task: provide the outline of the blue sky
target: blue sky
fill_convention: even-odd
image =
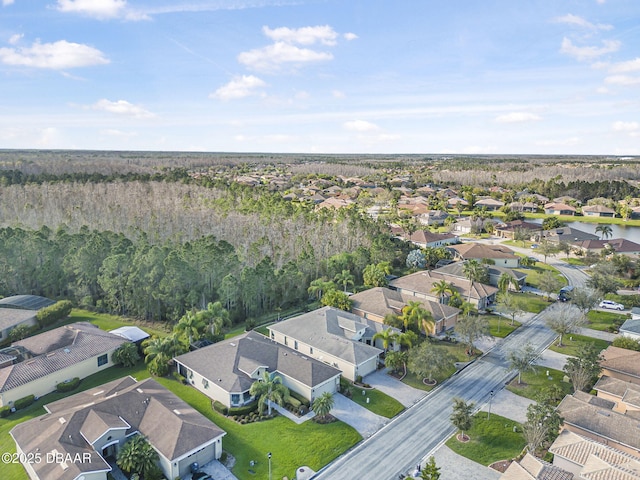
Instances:
[[[39,148],[326,153],[640,154],[640,1],[634,0],[149,0],[0,0],[0,148]]]

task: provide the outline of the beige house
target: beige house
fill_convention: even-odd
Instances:
[[[603,359],[600,364],[602,368],[602,374],[610,377],[640,385],[640,352],[630,350],[612,346],[610,346],[602,352]]]
[[[11,405],[18,399],[32,394],[39,397],[55,390],[58,384],[76,377],[83,378],[112,366],[112,354],[121,344],[128,342],[123,338],[104,331],[89,323],[79,322],[51,330],[14,343],[11,347],[3,349],[0,353],[6,356],[12,356],[12,363],[0,369],[0,406]]]
[[[14,328],[20,325],[34,326],[37,325],[36,317],[38,310],[53,305],[54,301],[44,297],[33,295],[16,295],[0,299],[0,342],[7,341],[10,331]]]
[[[291,347],[303,355],[311,357],[339,369],[344,377],[353,381],[359,376],[364,377],[370,373],[376,371],[379,357],[384,351],[372,345],[372,338],[381,324],[332,307],[324,307],[300,316],[276,323],[268,327],[270,338],[279,344]],[[388,329],[392,327],[382,326]]]
[[[455,327],[460,310],[456,308],[433,301],[425,299],[420,299],[410,295],[403,294],[397,291],[382,287],[375,287],[351,296],[353,313],[366,319],[383,324],[386,315],[390,314],[401,315],[403,308],[411,302],[418,301],[431,315],[434,321],[433,329],[426,333],[438,335]]]
[[[286,346],[273,342],[263,335],[253,331],[179,356],[175,358],[179,373],[185,377],[191,385],[204,394],[228,407],[236,407],[244,405],[254,400],[249,391],[252,384],[262,378],[264,372],[279,376],[286,387],[312,402],[316,397],[326,392],[333,393],[337,392],[341,372],[337,369]]]
[[[453,252],[454,258],[463,261],[473,259],[480,261],[488,260],[496,266],[511,268],[517,268],[519,265],[519,258],[512,250],[505,246],[501,245],[489,245],[472,242],[449,246],[448,249]]]
[[[615,406],[613,410],[624,414],[628,412],[640,412],[640,385],[604,375],[602,375],[592,389],[597,390],[597,397],[613,402]]]
[[[173,479],[188,474],[190,465],[194,462],[205,464],[215,459],[219,459],[222,452],[222,438],[226,433],[189,405],[152,379],[138,382],[131,377],[125,377],[46,405],[47,414],[19,424],[10,430],[20,459],[37,459],[40,455],[41,461],[24,462],[23,466],[32,480],[107,480],[107,472],[112,471],[107,461],[109,457],[114,458],[121,447],[131,437],[138,434],[144,435],[159,456],[159,465],[167,479]]]
[[[574,475],[571,473],[534,456],[527,452],[524,457],[519,461],[513,461],[504,473],[500,476],[500,480],[573,480]]]

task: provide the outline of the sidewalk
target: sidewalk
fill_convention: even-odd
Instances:
[[[595,330],[587,328],[578,328],[576,333],[586,336],[594,338],[600,339],[611,342],[619,336],[614,333],[603,331]]]
[[[536,402],[527,398],[523,397],[503,388],[496,393],[491,401],[491,410],[490,414],[496,414],[514,421],[515,422],[522,423],[526,422],[526,414],[528,406]],[[488,412],[489,408],[488,400],[480,409],[483,412]]]
[[[390,420],[378,415],[359,405],[341,394],[336,393],[333,398],[335,402],[330,414],[347,424],[358,431],[363,438],[368,438],[385,425]]]

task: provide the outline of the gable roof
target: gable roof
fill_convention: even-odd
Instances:
[[[176,357],[176,361],[199,374],[226,391],[238,393],[247,391],[255,380],[251,375],[258,367],[264,367],[271,372],[278,372],[312,388],[340,374],[340,370],[303,355],[293,349],[279,344],[256,332],[251,331],[239,336]]]
[[[421,271],[391,280],[389,284],[390,287],[422,294],[429,297],[435,298],[435,294],[432,291],[434,283],[444,279],[452,284],[455,289],[465,298],[469,296],[470,282],[465,278],[460,278],[434,271]],[[471,288],[470,297],[476,299],[485,298],[498,292],[498,288],[477,282],[473,282],[473,286]]]
[[[640,378],[640,352],[630,350],[612,346],[610,346],[602,352],[603,359],[600,363],[603,368],[613,371],[615,371]]]
[[[376,287],[351,295],[352,304],[352,308],[367,312],[383,317],[388,314],[400,314],[402,309],[410,302],[417,301],[423,305],[432,315],[435,321],[437,322],[443,319],[452,317],[458,314],[460,310],[456,308],[426,299],[421,299],[384,287]]]
[[[454,250],[462,259],[516,259],[518,258],[512,250],[507,247],[500,245],[489,245],[473,242],[470,242],[457,245],[452,245],[446,248]]]
[[[13,346],[21,347],[32,353],[33,357],[12,365],[0,369],[0,392],[4,392],[33,381],[83,361],[106,353],[126,342],[125,339],[101,330],[94,325],[84,322],[79,322],[51,330],[14,343]]]
[[[331,307],[324,307],[290,319],[282,321],[270,326],[269,330],[277,332],[290,338],[298,340],[311,346],[316,349],[355,365],[359,365],[368,360],[381,354],[382,350],[364,343],[350,339],[352,332],[366,330],[368,326],[364,319],[354,314]]]
[[[25,454],[39,451],[43,456],[54,450],[62,454],[89,454],[91,461],[68,463],[64,471],[60,464],[44,462],[32,464],[41,480],[72,480],[82,473],[111,470],[109,466],[90,444],[110,429],[126,429],[126,435],[137,431],[146,436],[150,444],[167,459],[174,460],[225,434],[221,429],[178,397],[151,378],[138,382],[130,377],[125,377],[47,405],[49,413],[17,425],[9,432]]]
[[[612,377],[606,375],[602,375],[594,386],[593,389],[599,392],[603,392],[620,398],[625,404],[634,406],[640,409],[640,385],[625,381]]]
[[[0,308],[0,330],[8,329],[35,318],[36,312],[32,310],[28,310],[9,308]]]
[[[571,480],[574,478],[573,474],[551,464],[541,459],[535,457],[527,452],[520,462],[515,461],[511,463],[500,479],[503,480]]]
[[[564,203],[555,202],[551,202],[544,205],[544,209],[545,211],[549,210],[558,211],[570,211],[575,212],[576,208],[570,205],[568,205]]]

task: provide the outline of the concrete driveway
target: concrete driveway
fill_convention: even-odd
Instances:
[[[346,423],[356,429],[364,439],[369,437],[387,423],[389,419],[375,414],[342,395],[343,394],[334,394],[334,406],[331,411],[331,415]]]
[[[529,405],[535,403],[534,401],[516,394],[506,389],[501,389],[493,397],[491,403],[491,410],[490,414],[496,414],[514,421],[520,423],[526,422],[526,413]],[[482,406],[480,410],[487,413],[489,409],[489,404],[487,400]]]
[[[387,374],[386,368],[368,375],[365,379],[367,383],[389,396],[397,400],[406,408],[412,406],[425,396],[427,392],[414,388]]]

